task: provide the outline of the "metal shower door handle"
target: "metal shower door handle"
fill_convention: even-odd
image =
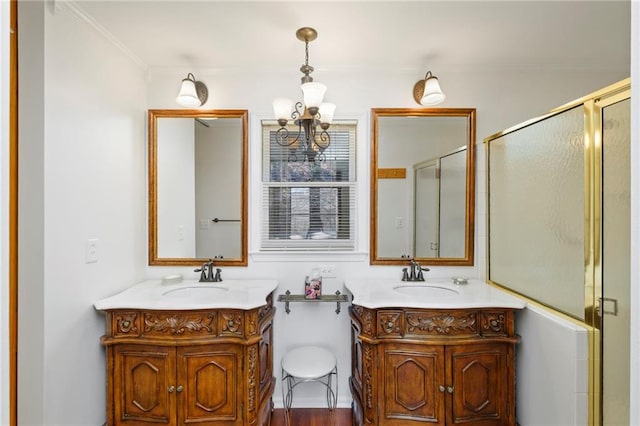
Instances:
[[[601,297],[603,298],[598,298],[599,305],[598,310],[601,317],[606,314],[606,315],[610,315],[617,316],[618,314],[618,303],[617,299],[611,298]],[[610,309],[607,309],[605,305],[610,305]]]

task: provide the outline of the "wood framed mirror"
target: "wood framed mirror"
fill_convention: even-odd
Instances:
[[[469,108],[373,108],[372,115],[370,263],[376,265],[398,265],[406,263],[409,256],[426,265],[471,266],[474,261],[475,171],[475,109]]]
[[[217,266],[247,266],[247,250],[248,110],[148,110],[148,187],[149,265],[177,266],[199,265],[210,259],[214,259]]]

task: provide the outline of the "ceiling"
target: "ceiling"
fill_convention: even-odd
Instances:
[[[190,68],[195,72],[212,71],[236,72],[244,69],[263,70],[297,69],[304,61],[304,44],[295,38],[295,30],[306,25],[318,30],[318,39],[310,44],[309,63],[318,70],[344,69],[363,72],[372,67],[379,69],[433,70],[435,74],[447,70],[531,69],[536,70],[628,70],[630,66],[630,1],[426,1],[263,1],[240,1],[90,0],[71,2],[73,6],[124,47],[135,58],[150,69]]]

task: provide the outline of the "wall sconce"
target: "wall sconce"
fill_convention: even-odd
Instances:
[[[179,94],[176,98],[176,102],[180,105],[186,107],[198,107],[203,105],[208,100],[208,90],[205,84],[201,81],[197,81],[192,73],[189,73],[187,78],[183,79]]]
[[[444,93],[443,93],[439,84],[438,78],[432,75],[431,71],[427,71],[425,78],[420,80],[414,85],[413,92],[414,100],[419,104],[425,106],[431,106],[436,105],[444,101],[446,97]]]

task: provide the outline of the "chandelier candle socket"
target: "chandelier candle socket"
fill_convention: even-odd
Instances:
[[[317,39],[317,33],[315,29],[308,27],[304,27],[297,30],[296,35],[298,39],[305,42],[305,62],[299,70],[304,74],[301,78],[301,89],[303,93],[303,101],[294,102],[286,98],[276,98],[273,102],[274,115],[280,127],[276,133],[276,141],[279,145],[289,147],[292,159],[313,162],[323,160],[325,151],[331,143],[330,136],[327,131],[332,123],[336,106],[334,103],[323,102],[327,86],[314,81],[310,74],[313,72],[314,68],[308,64],[308,48],[309,42]],[[299,127],[296,135],[290,135],[286,127],[290,119]]]

